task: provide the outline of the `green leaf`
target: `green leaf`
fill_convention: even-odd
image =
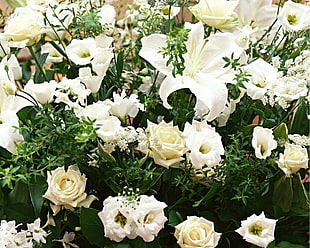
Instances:
[[[279,206],[282,210],[282,211],[286,212],[290,211],[292,203],[293,195],[293,189],[292,182],[292,178],[286,177],[284,174],[279,180],[275,182],[274,186],[273,197],[273,201],[274,205]]]
[[[214,182],[208,192],[201,200],[197,201],[193,204],[193,207],[197,207],[201,205],[202,204],[204,204],[215,195],[216,191],[220,184]]]
[[[288,139],[288,129],[285,123],[282,123],[276,127],[273,131],[273,136],[274,134],[275,139],[279,140],[283,140],[287,141]]]
[[[300,102],[298,103],[299,105],[295,110],[291,119],[290,118],[289,127],[289,133],[296,134],[294,133],[300,134],[309,135],[309,125],[308,121],[309,107],[304,98],[303,98],[299,100]]]
[[[111,243],[108,239],[104,238],[104,232],[103,225],[98,215],[98,210],[90,208],[82,208],[81,210],[80,219],[80,223],[83,235],[84,235],[89,242],[90,244],[99,246],[100,248]]]
[[[282,241],[275,247],[278,248],[306,248],[302,245],[299,245],[290,243],[286,241]]]
[[[297,194],[299,202],[302,208],[309,209],[310,204],[309,201],[309,197],[307,192],[301,180],[300,174],[299,173],[296,175],[298,176],[293,178],[293,186],[294,190]]]
[[[29,184],[29,192],[34,211],[36,217],[39,217],[43,204],[44,200],[44,198],[42,197],[46,189],[46,182],[44,178],[42,177],[35,177],[37,178],[32,178]]]
[[[169,219],[168,225],[172,226],[173,227],[174,227],[183,221],[183,218],[181,214],[177,210],[173,209],[170,210],[168,215],[169,215],[168,219]]]
[[[28,185],[21,181],[18,181],[13,189],[9,194],[8,197],[8,201],[10,204],[19,203],[29,203],[30,201],[30,199],[28,189]]]

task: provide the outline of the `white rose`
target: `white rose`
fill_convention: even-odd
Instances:
[[[48,103],[51,101],[52,101],[57,86],[57,82],[54,80],[49,81],[51,82],[46,82],[38,84],[35,84],[33,80],[29,80],[25,86],[23,90],[33,96],[36,101],[43,105]]]
[[[258,217],[255,213],[246,219],[248,220],[241,221],[241,227],[236,230],[236,232],[240,234],[247,242],[251,243],[260,247],[267,247],[269,243],[273,241],[274,239],[274,233],[277,220],[265,218],[264,212],[262,212]]]
[[[181,248],[212,248],[216,247],[220,238],[221,234],[214,231],[214,223],[201,217],[193,216],[189,216],[186,221],[183,222],[176,226],[174,235],[177,239],[177,242]]]
[[[238,1],[215,0],[200,0],[198,4],[194,5],[193,7],[189,7],[189,9],[197,19],[210,26],[220,29],[230,29],[236,26],[238,17],[234,11],[238,3]]]
[[[2,34],[6,39],[10,41],[9,44],[11,47],[15,47],[22,48],[27,46],[31,46],[38,42],[42,34],[46,32],[44,28],[43,15],[39,12],[34,11],[28,7],[20,7],[15,9],[14,13],[8,18],[7,24],[4,28],[4,33]]]
[[[290,176],[291,174],[295,174],[300,168],[304,168],[307,169],[308,167],[308,154],[307,149],[299,145],[297,145],[286,143],[285,145],[285,149],[283,155],[281,152],[280,157],[278,162],[278,166],[283,170],[286,175]]]
[[[57,214],[61,206],[68,209],[71,209],[75,207],[89,207],[92,202],[96,197],[92,196],[88,196],[85,192],[86,182],[87,180],[84,174],[81,174],[77,165],[70,165],[66,171],[64,167],[60,167],[50,172],[48,172],[47,177],[48,188],[43,197],[51,201],[56,206],[52,206],[55,215]]]
[[[161,165],[167,168],[179,162],[184,159],[182,157],[186,150],[185,144],[185,140],[184,140],[180,131],[177,126],[173,126],[172,122],[168,123],[162,122],[158,124],[155,124],[149,121],[148,122],[148,126],[146,131],[147,133],[149,144],[149,150],[150,148],[149,154],[154,160],[158,165]]]
[[[153,196],[141,195],[139,198],[139,203],[136,209],[133,213],[132,217],[136,223],[136,229],[135,231],[138,236],[142,237],[145,242],[149,242],[153,241],[155,237],[162,228],[164,228],[164,224],[167,220],[164,214],[164,208],[168,206],[163,202],[157,201]]]
[[[275,140],[271,129],[260,127],[262,126],[256,126],[253,131],[252,146],[255,150],[255,154],[257,158],[261,159],[265,159],[269,156],[271,155],[271,151],[277,147],[277,143]]]

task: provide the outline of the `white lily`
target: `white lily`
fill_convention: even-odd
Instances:
[[[188,88],[197,98],[196,108],[197,112],[204,112],[206,120],[211,121],[217,117],[224,109],[227,101],[228,92],[225,83],[232,82],[234,74],[232,70],[224,67],[225,62],[222,57],[229,57],[233,54],[235,58],[241,54],[242,50],[236,43],[234,35],[227,33],[222,33],[211,35],[206,41],[204,38],[204,30],[202,22],[194,24],[186,23],[185,28],[190,29],[188,39],[186,43],[187,53],[183,55],[185,62],[185,69],[181,75],[172,76],[172,67],[166,65],[166,61],[162,55],[157,51],[161,48],[166,46],[166,35],[155,34],[142,38],[142,48],[139,55],[150,62],[154,67],[167,76],[160,86],[159,93],[165,107],[170,109],[167,99],[170,94],[180,89]],[[199,107],[197,104],[199,101]]]

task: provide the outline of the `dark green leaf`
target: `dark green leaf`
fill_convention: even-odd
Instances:
[[[284,212],[288,212],[291,208],[292,203],[293,195],[292,178],[288,177],[285,176],[287,175],[283,175],[279,180],[275,182],[273,196],[273,201],[274,205],[279,206]]]
[[[282,241],[275,247],[278,248],[306,248],[302,245],[299,245],[290,243],[286,241]]]
[[[34,210],[35,216],[37,217],[40,215],[41,209],[43,205],[44,199],[42,196],[44,193],[46,189],[46,182],[44,178],[42,177],[35,177],[37,178],[32,178],[32,179],[29,184],[29,191],[31,200]]]

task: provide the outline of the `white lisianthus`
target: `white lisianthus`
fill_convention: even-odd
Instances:
[[[221,137],[215,130],[216,129],[208,125],[206,121],[200,122],[194,120],[192,124],[186,122],[184,128],[183,135],[185,136],[186,146],[190,150],[189,157],[190,161],[195,169],[201,169],[205,165],[211,167],[218,165],[221,160],[221,155],[224,155],[224,148],[222,144]]]
[[[189,9],[197,19],[210,26],[220,29],[231,29],[237,25],[238,17],[234,10],[238,4],[238,0],[234,1],[220,0],[200,0],[199,3],[189,8]]]
[[[214,223],[202,217],[192,216],[188,216],[186,220],[176,226],[174,236],[176,237],[178,245],[182,248],[215,248],[217,245],[221,235],[220,233],[215,232],[214,227]]]
[[[170,6],[166,6],[161,9],[161,14],[162,14],[164,18],[168,19],[169,17],[172,18],[176,16],[177,16],[180,11],[180,7]],[[170,14],[169,12],[170,9]]]
[[[255,214],[252,215],[245,220],[241,221],[241,227],[236,230],[236,232],[240,234],[246,241],[257,246],[266,248],[270,242],[274,241],[274,233],[277,220],[273,219],[266,218],[264,212],[263,212],[258,216]]]
[[[278,165],[280,169],[282,169],[287,176],[291,176],[291,175],[296,173],[302,168],[307,169],[308,167],[308,159],[309,161],[307,149],[299,145],[292,144],[286,143],[285,145],[285,149],[283,154],[281,153],[279,158]]]
[[[4,95],[13,95],[16,93],[17,89],[14,78],[14,75],[12,71],[10,70],[6,70],[6,66],[4,64],[0,63],[0,87],[2,92],[6,94]]]
[[[164,226],[164,224],[167,220],[164,214],[164,208],[168,206],[163,202],[157,201],[154,196],[140,195],[133,198],[124,196],[109,197],[103,201],[103,209],[98,214],[104,226],[104,230],[105,236],[117,242],[121,241],[126,237],[132,239],[136,238],[138,236],[142,237],[145,242],[149,242],[153,241],[155,237]]]
[[[109,113],[110,105],[107,104],[106,101],[100,101],[96,102],[93,102],[95,103],[85,106],[87,107],[76,109],[75,112],[76,116],[80,118],[83,117],[88,118],[92,120],[96,120],[98,121],[107,119],[110,115]]]
[[[141,195],[138,199],[139,200],[138,205],[135,211],[133,212],[132,217],[136,224],[135,232],[138,236],[142,237],[145,242],[149,242],[153,241],[155,237],[162,228],[164,228],[164,224],[167,220],[164,214],[164,210],[163,209],[168,206],[164,202],[160,202],[156,200],[154,196]]]
[[[123,196],[113,197],[109,196],[108,198],[103,201],[103,209],[98,214],[98,215],[102,222],[104,226],[104,235],[110,239],[118,242],[122,241],[126,237],[134,238],[138,235],[133,231],[135,227],[135,222],[131,219],[131,214],[133,210],[136,206],[136,201],[128,202],[126,198],[122,197]]]
[[[87,196],[85,192],[86,184],[87,179],[86,179],[85,175],[81,173],[77,165],[70,165],[66,171],[64,167],[60,167],[50,172],[48,172],[47,177],[48,188],[43,197],[51,201],[55,205],[50,205],[55,215],[60,211],[61,207],[68,209],[71,209],[77,207],[84,207],[88,208],[93,201],[98,198],[92,195]]]
[[[28,46],[32,46],[40,40],[42,34],[46,32],[45,27],[44,29],[43,15],[39,12],[34,11],[28,7],[17,7],[14,12],[9,18],[2,34],[9,42],[9,46],[12,47],[22,48]]]
[[[252,144],[252,146],[255,150],[255,154],[257,158],[261,159],[265,159],[269,156],[271,155],[271,151],[275,149],[277,147],[277,143],[274,137],[271,129],[260,127],[262,126],[256,126],[253,131]]]
[[[67,31],[66,30],[68,27],[72,22],[74,16],[74,12],[78,9],[78,5],[76,4],[58,4],[57,3],[56,8],[49,7],[46,12],[46,19],[48,20],[47,29],[47,36],[48,36],[53,40],[63,40]]]
[[[249,96],[254,100],[259,99],[261,99],[266,92],[271,83],[277,81],[277,69],[271,65],[267,62],[260,58],[258,58],[258,59],[247,65],[243,67],[247,72],[251,74],[251,77],[249,82],[245,82],[243,83],[246,88],[246,91]]]
[[[185,28],[190,30],[186,43],[187,53],[183,55],[185,68],[182,75],[177,74],[174,78],[172,74],[172,66],[166,66],[167,60],[158,52],[161,48],[166,47],[166,35],[155,34],[142,38],[142,48],[139,55],[151,63],[154,67],[167,76],[161,84],[159,91],[159,95],[163,101],[163,106],[167,108],[172,108],[168,103],[168,96],[172,93],[180,89],[188,88],[196,97],[199,104],[197,112],[204,114],[204,118],[209,121],[214,120],[224,109],[227,101],[228,91],[225,83],[233,82],[234,72],[228,68],[224,68],[225,62],[222,57],[231,57],[233,53],[235,59],[239,57],[243,50],[236,44],[234,35],[227,33],[216,34],[209,36],[207,40],[204,39],[204,28],[201,21],[195,24],[185,23]]]
[[[117,132],[121,129],[121,122],[117,117],[113,116],[109,116],[109,117],[105,119],[98,120],[93,124],[99,129],[97,130],[96,131],[97,135],[105,142],[110,142],[115,140]]]
[[[125,122],[127,115],[134,118],[138,113],[139,109],[144,111],[144,105],[140,103],[140,102],[137,95],[135,94],[131,94],[128,98],[126,95],[125,91],[123,91],[119,94],[113,92],[113,101],[109,100],[106,100],[106,103],[110,105],[111,107],[109,111],[112,115],[116,116],[123,122]]]
[[[279,23],[284,26],[285,29],[289,31],[295,31],[295,32],[308,29],[310,28],[310,6],[307,6],[302,4],[296,3],[290,0],[285,2],[282,8],[279,13]]]
[[[113,59],[114,55],[112,49],[110,48],[102,49],[104,48],[98,48],[96,54],[91,62],[91,64],[93,71],[99,76],[105,77],[103,76],[105,76],[111,61]]]
[[[183,155],[187,149],[185,145],[185,141],[183,136],[181,132],[177,126],[173,126],[173,122],[167,123],[162,121],[158,124],[153,123],[149,121],[147,123],[147,127],[146,131],[149,144],[149,156],[153,158],[156,164],[163,166],[167,168],[174,165],[183,160],[184,160]]]
[[[99,19],[100,24],[103,26],[104,32],[106,34],[112,34],[114,30],[116,18],[116,11],[114,6],[108,4],[104,4],[100,9],[99,13],[97,14],[100,18]]]
[[[63,61],[63,56],[51,43],[47,43],[41,46],[41,54],[43,54],[47,53],[48,55],[45,62],[48,63],[59,63]]]
[[[104,76],[100,76],[92,75],[91,68],[89,67],[81,67],[83,68],[79,68],[79,78],[81,81],[81,82],[85,84],[86,88],[90,89],[92,93],[97,93],[100,88]]]
[[[9,42],[6,40],[2,38],[5,38],[0,36],[0,58],[2,58],[6,56],[6,55],[10,53],[10,51]]]
[[[38,102],[43,105],[48,103],[51,102],[55,93],[57,85],[57,82],[54,80],[49,81],[51,82],[45,82],[37,84],[35,84],[33,80],[29,80],[25,86],[24,87],[24,91],[28,93]]]
[[[17,57],[13,54],[12,54],[8,57],[9,56],[5,56],[2,60],[0,64],[4,66],[8,72],[9,74],[11,71],[11,75],[13,75],[13,78],[10,76],[10,78],[15,79],[13,80],[18,80],[22,79],[23,75],[22,74],[22,69],[18,61]]]
[[[78,65],[85,65],[91,63],[91,61],[94,57],[97,52],[95,39],[93,38],[86,38],[82,40],[73,39],[69,45],[65,48],[66,53],[68,56],[68,58]]]

